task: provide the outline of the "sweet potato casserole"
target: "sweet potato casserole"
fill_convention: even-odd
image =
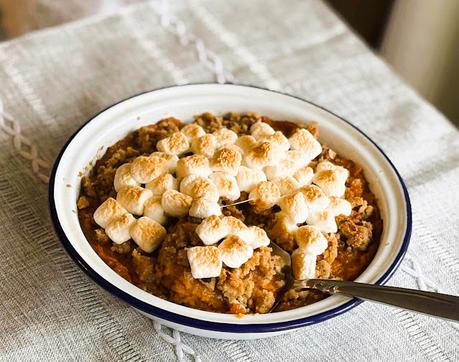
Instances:
[[[194,123],[186,124],[172,117],[138,129],[107,149],[88,175],[82,178],[78,214],[83,231],[95,251],[107,265],[124,278],[147,292],[176,303],[203,310],[233,314],[264,313],[270,311],[284,284],[281,258],[272,254],[271,239],[291,254],[293,271],[295,279],[322,278],[355,279],[370,263],[379,245],[382,223],[376,201],[359,165],[336,154],[333,150],[317,141],[318,125],[278,121],[256,114],[240,114],[230,113],[220,116],[206,113],[195,117]],[[318,291],[291,291],[283,294],[277,311],[303,306],[327,297]]]

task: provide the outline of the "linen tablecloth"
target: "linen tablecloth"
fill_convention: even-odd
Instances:
[[[127,6],[111,16],[92,18],[36,33],[0,45],[0,97],[2,101],[0,124],[0,360],[204,360],[264,361],[329,360],[458,360],[459,327],[453,323],[367,302],[336,318],[275,338],[251,341],[228,341],[207,339],[173,331],[154,323],[94,284],[67,256],[51,227],[47,207],[47,180],[49,166],[68,137],[90,117],[115,102],[143,91],[168,85],[196,82],[238,82],[281,90],[313,101],[344,117],[362,129],[386,151],[407,182],[413,205],[413,234],[407,257],[389,284],[459,294],[459,134],[445,118],[413,92],[320,1],[233,0],[222,2],[203,0],[188,2],[154,2]]]

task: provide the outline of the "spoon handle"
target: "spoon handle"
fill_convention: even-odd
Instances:
[[[369,284],[360,283],[348,281],[343,281],[319,279],[311,279],[306,281],[307,287],[317,289],[330,294],[344,294],[366,300],[378,302],[418,312],[452,320],[459,321],[459,297],[455,296],[418,290]]]

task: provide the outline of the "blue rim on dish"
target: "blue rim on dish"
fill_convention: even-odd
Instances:
[[[333,309],[314,315],[290,321],[260,324],[237,324],[214,322],[196,319],[167,311],[144,302],[128,294],[102,277],[92,269],[73,247],[65,234],[59,221],[55,205],[54,190],[56,172],[62,156],[73,139],[85,125],[89,123],[100,114],[120,103],[143,94],[163,89],[172,88],[180,86],[168,86],[140,93],[122,100],[106,108],[85,122],[66,142],[55,161],[51,173],[48,191],[50,215],[55,230],[62,244],[67,252],[80,268],[101,287],[120,298],[132,306],[146,313],[174,323],[199,329],[231,333],[267,333],[294,329],[323,321],[339,315],[359,305],[363,301],[355,298]],[[345,119],[326,109],[302,98],[281,92],[250,85],[229,84],[244,87],[255,88],[280,94],[297,99],[321,109],[335,116],[355,129],[374,145],[387,161],[397,176],[403,191],[407,213],[407,224],[402,244],[400,249],[392,264],[375,284],[385,284],[398,268],[408,248],[412,229],[412,215],[410,198],[405,184],[397,169],[381,148],[369,137],[357,127]],[[196,85],[208,85],[216,83],[194,83],[181,86]]]

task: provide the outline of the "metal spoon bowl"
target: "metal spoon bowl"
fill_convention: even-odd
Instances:
[[[286,292],[292,289],[298,290],[315,289],[330,294],[342,294],[361,299],[385,304],[441,318],[449,319],[455,321],[459,321],[459,296],[449,295],[404,288],[392,287],[347,281],[324,279],[295,280],[291,268],[291,258],[289,253],[284,250],[275,243],[271,242],[270,246],[273,250],[273,254],[281,257],[284,263],[283,271],[285,275],[285,285],[279,293],[273,306],[269,312],[273,312],[277,308]]]

